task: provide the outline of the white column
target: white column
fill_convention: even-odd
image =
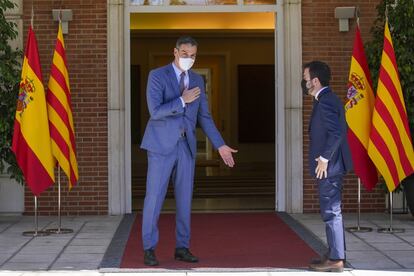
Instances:
[[[302,29],[301,0],[286,0],[284,6],[284,45],[285,86],[285,117],[286,127],[285,131],[286,151],[286,165],[285,169],[286,189],[286,211],[290,213],[303,213],[303,116],[303,98],[300,85],[302,74]]]
[[[114,215],[127,213],[131,212],[131,197],[129,180],[130,181],[126,172],[126,165],[130,162],[126,162],[125,111],[125,93],[124,70],[124,45],[125,41],[124,32],[124,0],[108,0],[107,16],[108,18],[107,25],[108,69],[108,200],[109,214]]]
[[[284,0],[277,0],[277,6],[275,36],[276,54],[275,52],[276,86],[275,105],[276,113],[275,124],[276,122],[275,131],[275,150],[276,162],[275,166],[276,184],[276,211],[286,211],[286,188],[287,184],[286,179],[286,158],[285,133],[286,129],[285,122],[285,77],[284,52],[285,48],[284,43],[285,30],[284,23]]]

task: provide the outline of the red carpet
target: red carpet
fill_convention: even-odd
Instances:
[[[228,213],[224,214],[192,214],[192,229],[191,252],[200,259],[200,263],[192,264],[175,261],[173,257],[175,246],[175,214],[162,214],[159,222],[160,240],[155,252],[160,263],[158,268],[177,269],[206,268],[303,268],[308,266],[309,260],[318,255],[274,213]],[[150,268],[143,265],[143,253],[141,237],[141,216],[137,215],[127,243],[121,264],[121,268]]]

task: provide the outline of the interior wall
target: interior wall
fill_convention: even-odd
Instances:
[[[230,145],[239,149],[237,156],[238,162],[257,161],[274,161],[274,143],[264,144],[239,144],[238,139],[238,107],[237,66],[251,64],[269,64],[274,65],[275,55],[275,46],[274,31],[265,31],[259,30],[255,31],[209,32],[201,32],[177,30],[166,33],[161,31],[132,31],[131,40],[131,65],[139,65],[141,82],[140,89],[140,109],[139,113],[141,120],[141,138],[149,116],[146,104],[145,90],[149,70],[155,67],[154,56],[164,56],[166,64],[173,60],[173,49],[177,38],[183,34],[193,36],[199,43],[197,58],[194,68],[201,68],[205,66],[214,65],[219,67],[215,71],[220,73],[218,86],[212,88],[217,95],[218,103],[213,104],[214,119],[226,142]],[[260,105],[260,98],[257,93],[252,93],[251,105]],[[269,114],[270,117],[276,114]]]

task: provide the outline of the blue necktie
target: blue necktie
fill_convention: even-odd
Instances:
[[[182,94],[185,88],[184,77],[185,79],[185,72],[183,72],[180,74],[180,78],[179,85],[180,93]]]

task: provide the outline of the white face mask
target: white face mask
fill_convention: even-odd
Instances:
[[[190,58],[181,58],[180,56],[179,61],[179,65],[182,70],[186,71],[190,69],[193,65],[195,61],[194,59]]]

